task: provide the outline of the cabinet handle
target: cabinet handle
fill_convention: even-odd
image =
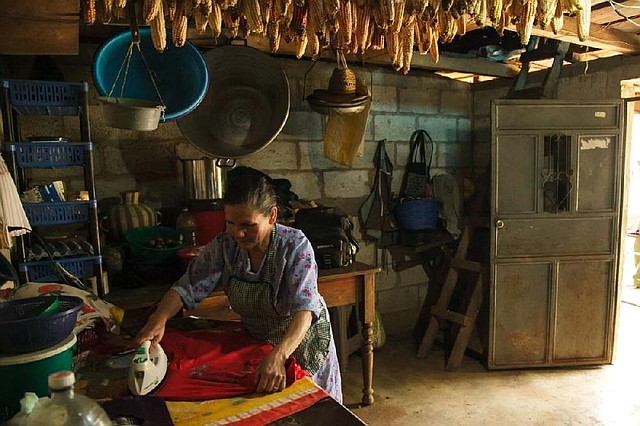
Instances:
[[[496,228],[498,229],[502,229],[505,225],[503,221],[501,220],[497,220],[495,224]]]

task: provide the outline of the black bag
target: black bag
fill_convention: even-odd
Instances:
[[[425,130],[419,129],[412,134],[410,140],[410,150],[409,155],[400,189],[400,198],[428,198],[432,197],[430,185],[430,170],[433,153],[433,141],[430,136]],[[427,151],[429,156],[428,164],[426,159]],[[428,139],[430,147],[425,147]]]
[[[315,258],[319,269],[327,269],[347,266],[355,261],[356,254],[359,250],[359,246],[353,235],[353,224],[347,214],[338,207],[327,207],[322,206],[315,208],[306,208],[296,211],[294,227],[302,230],[311,243],[314,250]]]

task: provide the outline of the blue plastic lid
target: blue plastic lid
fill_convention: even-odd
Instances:
[[[201,102],[207,92],[209,81],[208,69],[202,55],[194,45],[187,42],[181,49],[170,44],[171,32],[167,30],[167,49],[161,54],[153,46],[149,28],[140,28],[140,49],[155,79],[158,89],[166,107],[164,121],[171,121],[188,114]],[[93,63],[93,72],[94,82],[101,96],[108,96],[129,48],[131,41],[131,31],[126,31],[113,37],[97,50]],[[158,96],[150,75],[145,66],[139,51],[134,46],[124,90],[121,95],[124,71],[124,67],[111,96],[130,98],[159,102]]]

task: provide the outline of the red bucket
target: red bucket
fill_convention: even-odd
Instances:
[[[211,210],[209,211],[193,211],[191,212],[196,222],[197,230],[197,245],[205,245],[221,232],[224,231],[226,225],[224,211],[222,210]]]

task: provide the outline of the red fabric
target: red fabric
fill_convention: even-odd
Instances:
[[[163,338],[161,344],[169,359],[168,371],[163,384],[155,394],[168,400],[197,401],[239,396],[256,391],[254,382],[256,369],[268,353],[272,350],[273,346],[265,342],[253,338],[243,331],[200,330],[188,332],[167,329]],[[287,362],[287,386],[300,378],[308,375],[291,357]]]

